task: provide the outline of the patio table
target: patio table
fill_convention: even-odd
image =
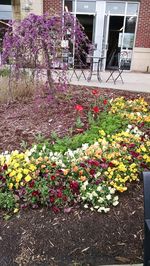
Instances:
[[[102,79],[100,74],[102,67],[102,63],[105,58],[106,57],[93,56],[89,56],[88,55],[87,60],[89,59],[90,63],[90,73],[87,79],[87,81],[90,81],[92,77],[92,75],[96,75],[97,76],[97,80],[100,82],[102,82]],[[93,71],[95,71],[94,67],[96,66],[94,65],[97,65],[96,73]]]

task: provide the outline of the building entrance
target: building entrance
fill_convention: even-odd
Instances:
[[[95,37],[93,37],[94,21],[94,17],[95,19],[94,15],[78,14],[76,16],[80,23],[83,27],[84,31],[90,42],[91,43],[93,43],[93,38]],[[80,54],[80,58],[83,64],[86,64],[88,49],[87,45],[86,44],[85,42],[85,47],[82,46],[82,51],[84,51]]]
[[[114,66],[118,65],[118,52],[119,54],[121,47],[120,49],[119,38],[121,32],[122,34],[123,30],[124,17],[120,16],[110,16],[109,24],[108,39],[108,48],[106,60],[106,68],[107,70],[107,66]]]
[[[112,66],[118,65],[119,64],[118,60],[122,60],[123,59],[119,57],[119,52],[123,57],[124,55],[125,65],[125,69],[129,71],[131,67],[132,55],[134,45],[136,26],[138,11],[138,3],[124,2],[106,2],[106,6],[104,20],[103,34],[102,47],[102,54],[104,55],[105,59],[104,65],[104,69],[111,65]]]
[[[85,34],[86,34],[90,41],[91,43],[93,40],[93,29],[94,17],[93,15],[77,14],[76,16],[83,27],[84,29]]]

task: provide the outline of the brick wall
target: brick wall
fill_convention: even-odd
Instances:
[[[46,13],[44,12],[49,12],[51,14],[61,14],[62,12],[62,10],[63,0],[44,0],[43,3],[43,12]]]
[[[135,46],[137,47],[150,48],[150,0],[141,0],[140,7],[138,22],[137,28],[136,41]]]

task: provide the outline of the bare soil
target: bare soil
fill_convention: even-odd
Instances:
[[[17,215],[5,222],[2,217],[4,213],[0,211],[0,266],[5,266],[25,265],[34,266],[38,265],[45,266],[95,266],[107,264],[113,264],[142,263],[143,259],[143,189],[142,179],[139,183],[131,184],[128,191],[120,195],[120,204],[116,207],[112,208],[108,214],[101,214],[82,209],[82,207],[77,205],[69,214],[63,213],[55,214],[45,208],[43,209],[22,211]],[[22,149],[20,144],[24,141],[29,146],[38,139],[39,134],[49,139],[54,130],[60,137],[68,134],[70,128],[75,124],[76,116],[74,108],[75,104],[81,104],[87,109],[92,100],[91,91],[94,88],[77,87],[73,86],[66,94],[65,97],[59,96],[59,101],[56,103],[48,102],[45,104],[45,98],[39,100],[31,99],[26,99],[8,104],[4,104],[0,105],[0,151],[18,149]],[[128,98],[136,98],[141,96],[150,102],[150,94],[144,93],[125,92],[120,90],[104,89],[99,89],[102,96],[109,97],[113,97],[124,96]]]

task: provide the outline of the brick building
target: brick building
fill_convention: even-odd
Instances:
[[[13,17],[16,18],[21,19],[31,12],[41,15],[44,12],[48,12],[52,14],[56,13],[61,14],[64,10],[72,12],[79,20],[84,27],[87,34],[90,40],[97,45],[97,50],[95,51],[95,55],[103,54],[106,58],[104,65],[105,69],[117,51],[123,51],[128,58],[128,69],[132,71],[144,71],[142,72],[150,71],[150,0],[11,0],[0,0],[0,20],[1,18],[1,7],[6,3],[12,4],[13,12]]]

